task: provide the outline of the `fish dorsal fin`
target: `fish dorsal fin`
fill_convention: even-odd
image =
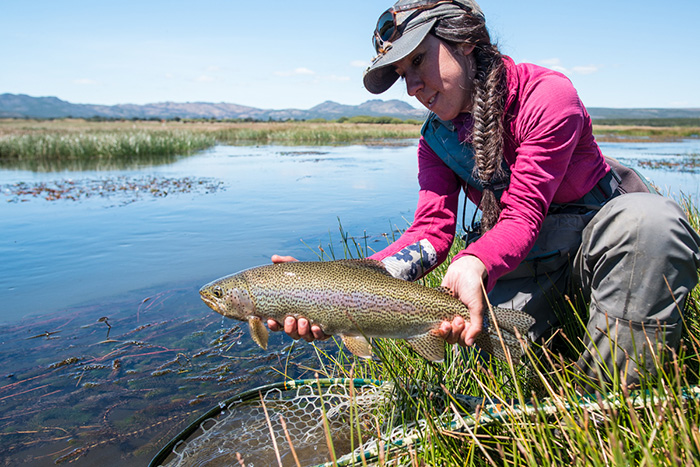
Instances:
[[[433,362],[440,362],[444,361],[445,351],[445,341],[431,332],[426,332],[428,333],[405,339],[413,349],[415,351],[424,358]]]
[[[370,344],[365,337],[361,336],[340,335],[345,346],[350,352],[359,357],[366,358],[371,358],[372,353]]]
[[[449,295],[453,297],[454,297],[454,294],[452,289],[448,287],[444,286],[438,286],[433,288],[438,291]]]
[[[249,328],[252,338],[261,348],[265,350],[267,349],[268,339],[269,334],[267,328],[263,325],[262,321],[259,317],[255,316],[250,316],[248,319]]]
[[[386,268],[386,266],[380,261],[375,260],[367,258],[361,259],[349,259],[337,260],[334,262],[341,264],[351,267],[371,270],[388,276],[393,277]]]

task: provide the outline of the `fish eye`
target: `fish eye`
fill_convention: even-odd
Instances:
[[[220,286],[219,288],[218,286],[213,288],[212,292],[215,298],[222,298],[223,296],[223,291]]]

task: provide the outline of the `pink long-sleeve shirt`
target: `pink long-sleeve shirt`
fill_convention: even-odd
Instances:
[[[485,264],[488,274],[486,287],[489,292],[500,277],[516,268],[533,247],[550,204],[573,202],[586,194],[610,169],[593,137],[591,119],[572,84],[563,74],[531,64],[515,64],[510,58],[505,57],[508,91],[506,108],[504,158],[511,170],[510,185],[501,197],[502,212],[494,227],[456,256],[475,255]],[[412,224],[398,240],[371,257],[381,261],[422,240],[427,240],[437,252],[437,265],[446,259],[455,234],[459,194],[463,183],[421,138],[418,147],[418,179],[420,187],[418,204]],[[462,114],[452,121],[459,130],[460,140],[466,141],[471,131],[472,120],[470,114]],[[467,194],[474,203],[478,204],[480,192],[469,187]]]

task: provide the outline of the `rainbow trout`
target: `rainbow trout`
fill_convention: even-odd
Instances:
[[[405,339],[416,352],[428,360],[437,362],[444,360],[444,340],[435,333],[443,320],[451,320],[459,314],[468,322],[469,314],[465,305],[443,288],[429,288],[419,284],[394,278],[379,261],[365,259],[322,262],[290,262],[260,266],[218,279],[200,288],[201,299],[211,308],[224,316],[248,322],[253,340],[263,349],[267,348],[268,332],[263,323],[268,317],[282,323],[286,316],[304,317],[321,328],[327,335],[340,335],[345,345],[353,354],[364,357],[371,356],[371,348],[366,338],[378,337],[382,338]],[[516,362],[523,354],[521,342],[517,339],[515,329],[524,339],[534,319],[522,311],[493,308],[493,313],[505,345]],[[503,347],[495,328],[491,322],[475,341],[482,350],[505,360]]]

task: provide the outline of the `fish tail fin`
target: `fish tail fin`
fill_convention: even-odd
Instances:
[[[476,340],[476,343],[481,349],[502,360],[507,361],[506,350],[510,353],[514,363],[519,363],[526,350],[529,341],[527,337],[529,329],[535,322],[534,318],[525,312],[518,310],[493,307],[491,316],[494,318],[496,326],[492,323],[488,326],[487,330],[479,335]]]
[[[494,317],[499,327],[500,328],[509,332],[514,335],[515,335],[514,329],[516,329],[521,336],[527,336],[530,328],[535,322],[535,320],[531,315],[519,310],[496,307],[492,307]]]

